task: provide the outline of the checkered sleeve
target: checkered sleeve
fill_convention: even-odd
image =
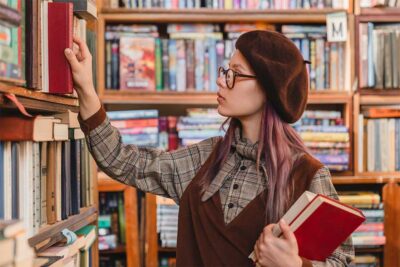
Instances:
[[[153,148],[140,148],[134,145],[129,145],[123,144],[118,130],[110,124],[109,119],[105,118],[103,122],[95,128],[86,133],[86,139],[89,149],[99,168],[112,178],[124,183],[135,187],[143,191],[171,198],[179,205],[179,200],[188,185],[210,154],[219,137],[207,139],[197,144],[189,146],[170,152],[166,152],[162,150]]]
[[[349,266],[354,258],[354,249],[351,237],[350,237],[342,243],[327,259],[325,262],[315,261],[311,261],[313,267],[336,267]],[[334,199],[338,200],[338,195],[332,183],[331,178],[330,172],[328,168],[324,166],[320,169],[316,173],[310,186],[309,191],[319,194],[322,194]]]

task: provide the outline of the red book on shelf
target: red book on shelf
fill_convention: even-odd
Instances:
[[[65,48],[72,48],[73,20],[73,3],[49,3],[48,4],[48,46],[49,76],[49,92],[56,94],[73,94],[73,83],[71,69],[69,64],[64,54]]]
[[[350,235],[361,223],[365,221],[365,218],[361,211],[357,209],[320,194],[316,194],[306,191],[292,206],[286,213],[283,218],[289,225],[297,240],[300,256],[310,260],[325,261],[341,243],[345,241]],[[280,237],[282,233],[278,223],[273,229],[274,236]],[[249,256],[254,260],[254,253]]]

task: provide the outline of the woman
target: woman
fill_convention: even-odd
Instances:
[[[254,264],[248,257],[254,248],[257,263],[262,266],[347,266],[354,255],[350,239],[345,242],[324,262],[310,261],[299,256],[296,239],[286,223],[279,219],[296,199],[306,190],[337,198],[337,194],[332,184],[328,169],[308,154],[302,141],[289,124],[298,120],[304,111],[307,100],[308,80],[305,63],[299,51],[291,41],[281,34],[270,31],[252,31],[242,35],[236,42],[236,48],[227,70],[220,68],[218,81],[218,113],[229,118],[229,127],[224,138],[217,137],[171,152],[122,144],[118,130],[111,126],[95,92],[92,81],[91,56],[85,44],[75,38],[79,51],[66,50],[66,56],[71,65],[76,89],[80,100],[80,121],[90,150],[100,168],[112,178],[147,192],[171,198],[180,205],[177,256],[177,266],[253,266]],[[275,238],[270,229],[279,221],[284,233],[284,238]]]

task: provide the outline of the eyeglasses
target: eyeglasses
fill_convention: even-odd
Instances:
[[[258,78],[256,76],[252,75],[248,75],[239,73],[231,69],[229,69],[225,70],[223,67],[219,67],[218,74],[219,77],[225,77],[225,81],[228,88],[231,89],[234,87],[235,83],[236,77],[254,78]]]

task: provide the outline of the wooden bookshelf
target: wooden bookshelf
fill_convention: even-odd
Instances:
[[[118,252],[114,250],[106,252],[100,252],[102,253],[126,253],[127,263],[127,267],[133,267],[140,266],[139,239],[139,234],[137,203],[137,196],[136,189],[131,186],[126,185],[118,182],[110,178],[103,172],[98,172],[98,182],[97,184],[99,192],[123,192],[124,196],[125,217],[126,231],[126,246],[118,246]]]
[[[309,94],[308,105],[327,105],[332,106],[343,111],[346,126],[348,126],[351,134],[351,148],[353,152],[350,157],[351,170],[332,178],[334,185],[343,185],[366,184],[379,187],[384,187],[383,191],[385,206],[389,205],[390,209],[385,209],[385,224],[386,234],[392,236],[388,238],[388,244],[379,249],[385,254],[385,266],[398,266],[394,258],[396,253],[400,255],[400,233],[394,206],[397,195],[396,187],[400,180],[400,173],[357,173],[357,163],[358,159],[357,150],[358,130],[356,126],[361,105],[400,104],[400,91],[390,90],[365,90],[357,87],[355,81],[358,74],[358,23],[363,22],[385,22],[400,21],[400,9],[385,8],[381,9],[362,9],[361,16],[354,16],[352,8],[345,10],[326,9],[318,10],[237,10],[193,9],[167,10],[158,8],[148,9],[127,9],[123,8],[113,9],[102,7],[99,16],[98,50],[97,57],[98,66],[105,66],[105,47],[104,34],[106,24],[141,23],[163,24],[174,23],[194,23],[263,22],[275,24],[325,24],[327,14],[338,11],[348,11],[349,36],[346,46],[346,64],[349,68],[348,74],[351,78],[346,80],[346,86],[339,91],[332,90],[313,92]],[[97,68],[98,86],[98,92],[101,99],[107,106],[116,109],[120,106],[124,108],[157,108],[161,106],[167,106],[172,109],[178,106],[217,106],[215,93],[190,91],[184,92],[171,92],[167,91],[153,92],[136,92],[124,90],[113,90],[105,88],[105,73],[103,68]],[[175,248],[159,248],[156,231],[156,196],[146,194],[146,236],[145,261],[147,267],[158,266],[158,253],[175,253]],[[125,190],[126,186],[117,182],[105,181],[101,177],[106,175],[99,173],[99,190]],[[353,0],[349,5],[353,8]],[[388,229],[386,225],[391,224]]]
[[[210,92],[197,92],[193,89],[186,92],[164,91],[159,92],[119,90],[106,90],[101,97],[102,102],[106,104],[148,104],[152,105],[169,104],[174,105],[178,104],[187,105],[217,105],[216,97],[217,97],[216,93]],[[324,92],[309,92],[308,104],[351,104],[352,100],[352,94],[348,92],[340,92],[331,90],[327,90]]]
[[[39,252],[42,251],[63,239],[63,236],[61,232],[63,229],[67,229],[71,231],[76,231],[85,226],[89,224],[94,223],[97,219],[97,209],[94,207],[87,207],[81,209],[79,214],[71,216],[67,219],[56,223],[52,225],[47,225],[40,229],[38,234],[32,237],[28,241],[30,246],[34,247],[38,253]]]
[[[304,10],[300,9],[286,10],[239,10],[223,10],[202,8],[200,9],[187,9],[167,10],[159,8],[145,9],[131,9],[121,8],[115,9],[107,8],[103,8],[100,18],[108,21],[119,22],[129,22],[133,21],[146,22],[161,22],[165,23],[174,22],[250,22],[259,21],[271,23],[324,23],[326,20],[326,15],[333,12],[347,11],[343,9],[312,9]]]
[[[59,95],[48,94],[37,91],[31,90],[23,87],[10,84],[2,83],[0,81],[0,106],[7,108],[15,108],[15,105],[4,96],[4,94],[14,94],[24,107],[28,109],[36,110],[40,111],[59,112],[64,112],[68,110],[75,112],[79,112],[79,102],[76,97]]]

